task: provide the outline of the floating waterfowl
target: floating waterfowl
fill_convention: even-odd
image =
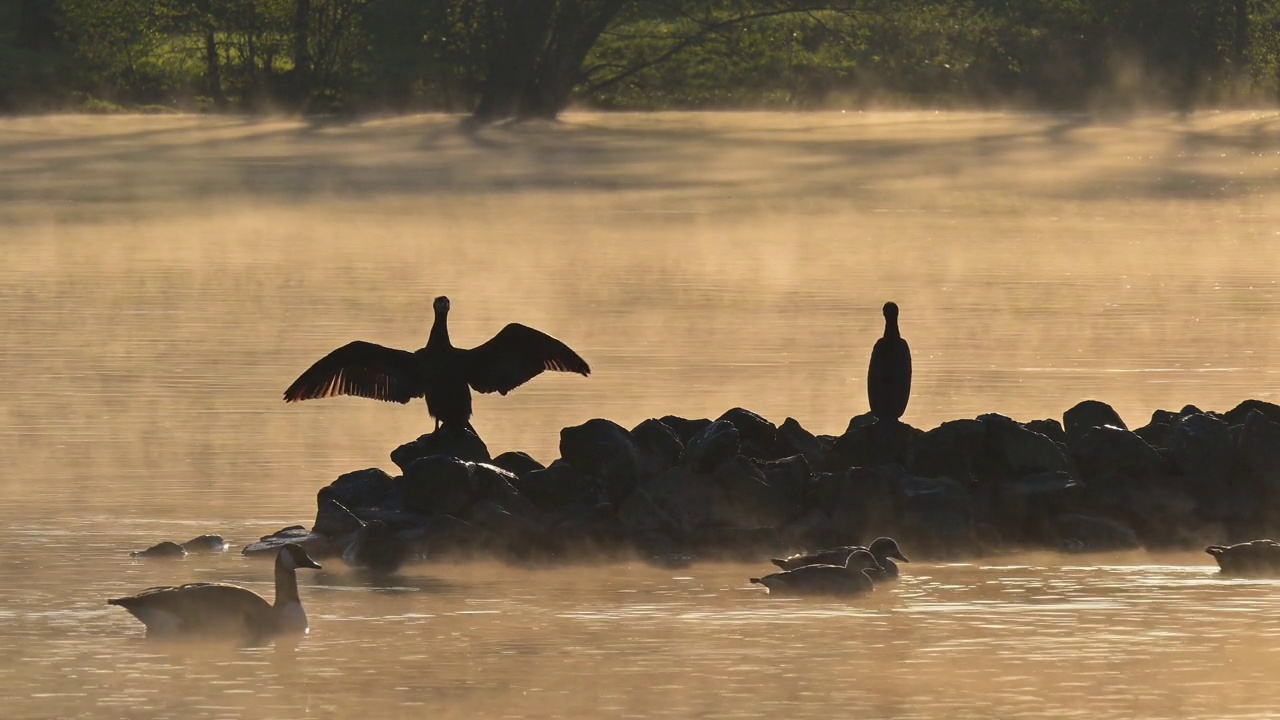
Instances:
[[[1280,543],[1269,539],[1261,539],[1232,545],[1214,545],[1206,547],[1205,551],[1214,557],[1220,567],[1222,574],[1242,576],[1257,576],[1280,575]]]
[[[884,335],[874,344],[867,376],[867,389],[871,413],[879,420],[890,422],[899,420],[904,413],[910,396],[912,369],[910,348],[901,336],[898,325],[899,308],[894,302],[887,302],[882,309],[885,320]]]
[[[843,565],[851,554],[858,551],[868,551],[876,561],[876,566],[869,569],[873,580],[880,582],[896,579],[900,573],[892,558],[905,562],[910,562],[902,553],[896,541],[888,537],[879,537],[867,547],[859,546],[842,546],[823,550],[809,554],[798,554],[783,558],[770,559],[772,563],[783,570],[792,570],[797,568],[815,564]]]
[[[308,632],[308,620],[298,595],[295,569],[300,568],[320,569],[320,565],[310,558],[302,547],[291,543],[281,547],[275,562],[275,603],[270,603],[252,591],[235,585],[216,583],[200,583],[150,588],[132,596],[109,599],[108,604],[122,606],[146,626],[148,637],[208,636],[258,640],[281,634],[304,634]]]
[[[415,353],[358,340],[336,349],[312,365],[283,393],[286,402],[345,395],[402,403],[424,396],[430,416],[436,419],[436,427],[455,425],[474,432],[469,421],[472,414],[471,388],[481,393],[497,392],[504,395],[547,370],[590,375],[589,365],[564,343],[542,332],[517,323],[508,324],[492,339],[472,349],[455,348],[450,342],[447,325],[450,301],[442,295],[433,302],[435,317],[426,346]]]
[[[851,596],[864,594],[874,589],[874,583],[868,571],[877,567],[875,557],[865,550],[857,550],[849,554],[844,565],[818,564],[804,566],[756,578],[749,578],[750,582],[763,585],[768,588],[771,594],[802,595],[828,595]]]

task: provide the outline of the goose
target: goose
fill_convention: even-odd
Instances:
[[[270,603],[254,592],[235,585],[216,583],[194,583],[177,586],[154,587],[131,596],[109,599],[108,604],[121,606],[145,625],[148,637],[219,636],[259,639],[282,634],[305,634],[309,630],[306,614],[299,599],[295,572],[297,568],[321,568],[300,545],[288,543],[281,546],[275,562],[275,603]]]
[[[783,558],[770,559],[772,563],[783,570],[790,570],[809,565],[819,564],[842,565],[850,554],[856,551],[865,550],[875,558],[877,566],[869,569],[874,580],[881,582],[896,579],[899,575],[897,566],[892,559],[909,562],[894,539],[887,537],[879,537],[867,547],[857,546],[844,546],[826,549],[810,554],[798,554]]]
[[[849,555],[844,565],[815,564],[775,573],[758,578],[749,578],[750,582],[763,585],[769,589],[770,594],[805,595],[833,595],[850,596],[864,594],[874,589],[874,584],[868,571],[876,567],[876,560],[867,550],[856,550]]]
[[[910,349],[906,341],[901,336],[898,325],[899,308],[894,302],[886,302],[882,310],[886,325],[883,334],[874,345],[867,374],[867,389],[871,413],[879,420],[889,422],[898,421],[904,413],[910,396],[912,370]]]
[[[1269,539],[1261,539],[1230,545],[1212,545],[1205,548],[1206,552],[1214,557],[1220,567],[1221,573],[1225,575],[1280,575],[1280,543]]]
[[[412,352],[356,340],[327,354],[299,376],[284,392],[285,402],[346,395],[403,403],[424,396],[429,414],[436,420],[435,430],[443,426],[457,426],[475,433],[470,423],[472,404],[470,388],[482,393],[497,392],[504,395],[547,370],[590,375],[590,366],[566,344],[538,330],[516,323],[508,324],[491,339],[472,349],[455,348],[450,341],[447,323],[450,301],[442,295],[433,301],[434,321],[425,348]]]

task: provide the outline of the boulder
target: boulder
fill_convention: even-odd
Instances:
[[[469,524],[482,529],[489,534],[497,549],[506,552],[522,553],[521,548],[540,544],[541,527],[527,517],[511,512],[501,505],[490,500],[480,500],[472,505],[462,519]]]
[[[649,474],[653,463],[629,431],[615,423],[602,419],[592,419],[581,425],[563,428],[560,434],[560,448],[561,458],[578,470],[601,480],[614,503],[619,502],[632,492],[642,479]]]
[[[1135,477],[1145,477],[1165,473],[1165,461],[1156,450],[1134,433],[1119,427],[1105,425],[1092,428],[1072,444],[1072,451],[1081,475],[1087,481],[1107,472],[1125,474]]]
[[[1127,426],[1113,408],[1107,404],[1096,400],[1085,400],[1077,404],[1065,412],[1063,416],[1063,428],[1067,437],[1067,444],[1073,447],[1090,430],[1096,427],[1111,426],[1128,430]]]
[[[769,461],[755,461],[754,463],[763,474],[765,483],[775,490],[779,498],[789,505],[788,515],[797,515],[802,509],[807,485],[812,474],[808,463],[802,454]]]
[[[188,553],[183,546],[171,541],[162,541],[144,550],[131,552],[129,557],[141,559],[181,559],[186,557]]]
[[[507,451],[492,459],[491,464],[521,478],[533,471],[545,469],[543,465],[524,452],[518,451]]]
[[[1234,472],[1235,451],[1231,429],[1224,421],[1206,414],[1192,414],[1180,418],[1172,430],[1168,444],[1170,464],[1175,472],[1186,477],[1189,481],[1187,489],[1205,509],[1219,506],[1218,499],[1226,497],[1230,490],[1230,480]]]
[[[738,431],[740,444],[739,453],[749,458],[760,459],[776,459],[777,428],[774,424],[757,414],[742,408],[733,408],[723,414],[716,422],[725,421],[733,425]]]
[[[724,506],[725,500],[721,489],[710,477],[692,472],[685,468],[672,468],[640,485],[636,492],[642,493],[667,516],[671,518],[684,535],[690,535],[694,530],[712,525],[714,516]]]
[[[1025,422],[1025,427],[1033,432],[1044,435],[1052,440],[1059,445],[1065,448],[1068,443],[1068,437],[1062,425],[1055,419],[1048,419],[1036,420]]]
[[[317,497],[317,505],[321,508],[330,500],[335,501],[345,508],[354,509],[373,507],[383,502],[392,492],[394,481],[387,473],[376,467],[344,474],[319,491]]]
[[[836,439],[826,457],[823,470],[837,472],[854,467],[872,467],[888,463],[902,463],[907,449],[913,440],[922,433],[918,430],[898,421],[876,421],[873,416],[860,416],[853,419],[845,433]],[[865,417],[872,417],[872,422],[864,422]]]
[[[711,473],[723,462],[737,455],[740,443],[739,432],[733,424],[725,420],[719,420],[708,425],[696,434],[686,443],[682,465],[695,472],[704,473]]]
[[[1009,418],[998,414],[986,414],[978,418],[986,427],[986,443],[983,454],[975,464],[975,470],[978,474],[995,477],[1020,477],[1048,472],[1065,472],[1068,468],[1067,460],[1061,448],[1050,438],[1030,430]]]
[[[912,549],[912,553],[939,560],[955,559],[975,554],[981,550],[976,531],[972,498],[966,483],[947,478],[927,478],[909,477],[904,483],[904,505],[900,539],[902,544]]]
[[[1080,508],[1085,488],[1064,471],[1050,471],[999,480],[994,484],[992,501],[994,513],[992,520],[1002,537],[1018,542],[1041,542],[1049,534],[1048,526],[1052,518],[1064,513],[1075,512]]]
[[[681,442],[682,446],[687,446],[692,438],[700,432],[707,426],[711,424],[711,420],[704,418],[691,420],[676,416],[668,415],[658,420],[674,432]]]
[[[626,535],[636,544],[651,547],[669,544],[656,538],[665,538],[673,548],[680,545],[679,540],[683,538],[683,531],[679,520],[672,516],[659,506],[649,494],[637,491],[632,493],[617,509],[617,519]]]
[[[259,541],[248,545],[242,550],[242,554],[249,557],[263,557],[274,560],[281,546],[288,543],[294,543],[302,546],[313,559],[319,560],[337,555],[339,548],[335,547],[327,536],[307,531],[301,524],[284,528],[270,535],[261,537]]]
[[[804,510],[797,499],[789,496],[787,492],[769,485],[763,472],[749,460],[741,456],[734,456],[721,463],[714,473],[713,479],[723,493],[724,501],[716,514],[716,520],[723,525],[742,528],[757,527],[780,527]]]
[[[835,497],[831,504],[825,508],[831,518],[832,543],[838,545],[865,544],[877,536],[897,536],[900,532],[905,502],[904,483],[909,476],[905,469],[894,463],[870,468],[851,468],[844,473],[844,478],[836,478]],[[822,489],[821,493],[830,494],[832,489]]]
[[[778,457],[786,457],[799,454],[804,456],[811,467],[822,467],[826,452],[820,440],[800,425],[795,419],[788,417],[778,429],[777,436]]]
[[[343,538],[356,533],[362,527],[362,521],[347,507],[335,500],[329,499],[319,505],[312,531],[326,536],[333,539]]]
[[[659,472],[678,465],[684,451],[684,446],[678,435],[669,427],[661,421],[654,419],[648,419],[633,428],[631,434],[642,447],[647,450],[655,465],[654,469]]]
[[[478,498],[480,488],[474,472],[475,465],[453,457],[434,455],[418,459],[407,468],[400,482],[404,509],[428,515],[442,514],[459,516]]]
[[[436,514],[430,516],[421,524],[409,530],[402,531],[397,535],[406,545],[408,552],[427,559],[464,555],[469,555],[482,550],[494,547],[496,543],[491,533],[454,516],[442,514]]]
[[[1245,418],[1239,439],[1237,472],[1233,489],[1233,495],[1254,510],[1253,514],[1270,518],[1280,504],[1280,422],[1273,421],[1260,411],[1254,409]]]
[[[1234,408],[1224,413],[1222,419],[1229,425],[1243,425],[1251,412],[1257,412],[1272,422],[1280,423],[1280,405],[1258,400],[1250,399],[1242,402]]]
[[[404,473],[408,467],[421,458],[437,455],[446,456],[473,462],[490,462],[490,456],[487,448],[482,440],[472,432],[465,429],[451,426],[442,426],[439,430],[420,436],[417,440],[400,446],[391,452],[391,459]]]
[[[947,422],[914,438],[908,446],[905,454],[906,468],[912,475],[929,478],[946,477],[957,479],[968,478],[974,470],[975,463],[984,451],[986,436],[986,424],[978,420],[957,420]]]
[[[537,510],[533,502],[521,494],[515,486],[521,482],[517,476],[499,467],[483,463],[475,463],[473,472],[478,488],[478,500],[494,503],[508,512],[524,518],[530,518],[537,514]]]
[[[229,546],[227,542],[222,536],[214,534],[205,534],[193,538],[180,544],[188,553],[205,552],[219,553],[227,550]]]
[[[522,477],[514,484],[517,490],[541,509],[576,505],[581,506],[594,507],[605,499],[601,482],[597,479],[580,471],[563,460],[556,460],[547,469],[533,471]]]

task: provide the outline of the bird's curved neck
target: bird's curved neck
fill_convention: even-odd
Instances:
[[[450,342],[447,321],[447,312],[436,312],[434,321],[427,344],[432,345],[450,346]]]
[[[897,339],[901,337],[897,321],[894,319],[886,318],[885,327],[883,337],[888,338]]]
[[[274,606],[279,608],[291,602],[298,602],[299,598],[295,570],[286,566],[282,558],[278,558],[275,567],[275,591]]]

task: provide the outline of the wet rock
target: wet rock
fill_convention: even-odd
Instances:
[[[872,467],[888,463],[902,463],[907,449],[913,440],[921,434],[918,430],[898,421],[878,421],[871,416],[860,416],[851,420],[849,428],[844,434],[836,439],[825,460],[824,470],[834,472],[854,467]],[[871,423],[863,421],[868,417],[872,417]]]
[[[777,436],[778,457],[786,457],[799,454],[804,456],[811,467],[822,467],[826,451],[818,438],[800,425],[795,419],[789,417],[778,427]]]
[[[631,432],[636,441],[646,450],[655,463],[655,470],[662,471],[678,465],[684,451],[684,444],[673,430],[661,421],[654,419],[648,419],[636,426]]]
[[[478,436],[464,428],[443,425],[439,430],[420,436],[417,440],[400,446],[391,452],[391,460],[404,472],[417,460],[431,456],[445,456],[473,462],[489,462],[491,458],[488,450],[484,443]]]
[[[835,545],[849,545],[862,544],[877,536],[894,536],[900,534],[905,498],[904,482],[909,476],[905,469],[895,464],[888,464],[870,468],[852,468],[834,479],[834,488],[824,488],[818,492],[829,494],[834,490],[835,497],[825,509],[831,517],[833,535],[830,539]]]
[[[775,490],[781,500],[790,506],[786,514],[793,517],[801,512],[807,485],[812,474],[809,464],[802,454],[770,461],[758,461],[754,463],[763,474],[765,483]]]
[[[912,548],[912,553],[935,559],[954,559],[972,555],[981,551],[976,531],[972,497],[966,484],[949,478],[927,478],[911,477],[904,482],[904,503],[900,543]]]
[[[771,422],[757,414],[742,408],[733,408],[723,414],[717,421],[727,421],[738,430],[740,444],[739,453],[749,458],[762,459],[774,459],[777,442],[777,427]]]
[[[546,469],[543,465],[524,452],[516,451],[507,451],[492,459],[491,464],[504,470],[520,478],[533,471]]]
[[[400,538],[396,531],[382,521],[375,520],[364,524],[357,530],[352,541],[342,555],[343,561],[350,567],[369,570],[375,573],[388,574],[397,572],[413,555],[409,544]]]
[[[1111,518],[1082,514],[1065,513],[1055,517],[1052,522],[1053,538],[1059,546],[1073,551],[1098,552],[1118,551],[1139,548],[1141,544],[1135,532],[1125,524]]]
[[[1086,400],[1077,404],[1065,412],[1063,416],[1063,426],[1068,439],[1068,444],[1073,447],[1090,430],[1096,427],[1111,426],[1128,430],[1127,426],[1113,408],[1107,404],[1096,400]]]
[[[195,537],[181,544],[188,553],[218,553],[226,551],[230,546],[222,536],[214,534],[206,534]]]
[[[329,499],[319,504],[312,531],[326,536],[332,539],[353,535],[362,527],[362,521],[351,510],[335,500]]]
[[[1280,423],[1280,405],[1254,399],[1250,399],[1242,402],[1234,408],[1224,413],[1222,419],[1229,425],[1243,425],[1251,412],[1257,412],[1271,422]]]
[[[1142,545],[1149,547],[1181,547],[1197,535],[1195,530],[1205,524],[1197,515],[1197,501],[1185,489],[1185,478],[1167,477],[1132,477],[1116,473],[1100,476],[1086,488],[1089,509],[1124,521],[1137,533]]]
[[[1165,462],[1158,452],[1134,433],[1118,427],[1105,425],[1091,428],[1072,445],[1073,453],[1080,472],[1086,481],[1108,472],[1124,474],[1136,477],[1150,476],[1165,473]]]
[[[332,500],[349,509],[357,509],[375,506],[387,499],[393,489],[393,479],[386,473],[376,467],[344,474],[319,491],[317,497],[317,505],[322,508],[327,501]]]
[[[679,520],[673,517],[657,504],[647,493],[638,491],[633,493],[618,507],[617,514],[618,521],[624,531],[638,547],[642,546],[654,554],[661,554],[665,552],[674,552],[681,544],[675,539],[683,536],[683,532]]]
[[[992,521],[1002,537],[1019,542],[1039,542],[1048,535],[1047,527],[1052,517],[1079,510],[1084,494],[1084,486],[1076,481],[1066,471],[1051,471],[1000,480],[994,486],[993,504],[995,512]]]
[[[1132,431],[1154,448],[1165,448],[1169,446],[1172,437],[1173,425],[1179,420],[1178,416],[1168,412],[1157,410],[1153,415],[1152,420],[1147,424]]]
[[[557,460],[545,469],[531,472],[519,479],[515,485],[518,491],[533,502],[538,507],[542,509],[575,505],[593,507],[603,500],[603,487],[597,479],[582,472],[563,460]]]
[[[636,493],[643,494],[668,517],[672,519],[683,534],[687,535],[699,528],[710,526],[718,510],[724,506],[725,499],[721,488],[707,476],[695,473],[685,468],[670,468],[660,475],[641,484]]]
[[[725,420],[719,420],[709,424],[691,438],[686,444],[682,465],[695,472],[704,473],[711,473],[723,462],[737,455],[740,443],[740,436],[736,426]]]
[[[336,550],[328,537],[320,534],[307,531],[301,524],[284,528],[270,535],[261,537],[259,541],[246,546],[242,551],[243,555],[251,557],[265,557],[271,559],[275,558],[281,546],[288,543],[295,543],[302,546],[311,557],[318,560],[337,555]]]
[[[1068,445],[1068,437],[1062,425],[1056,419],[1045,419],[1041,420],[1035,420],[1025,423],[1025,427],[1029,430],[1048,437],[1060,446],[1064,446]]]
[[[645,453],[630,433],[624,428],[610,421],[602,419],[592,419],[581,425],[563,428],[560,434],[560,450],[562,459],[580,471],[598,478],[602,481],[612,501],[617,502],[626,497],[647,474],[650,464]]]
[[[1271,420],[1260,411],[1254,410],[1247,415],[1243,424],[1238,447],[1238,465],[1234,493],[1240,500],[1254,509],[1253,514],[1264,517],[1269,521],[1280,509],[1280,424]]]
[[[768,484],[763,472],[749,460],[741,456],[734,456],[721,463],[714,474],[714,481],[722,491],[725,499],[721,509],[716,518],[731,527],[779,527],[804,510],[799,503],[785,492]]]
[[[542,518],[542,524],[547,530],[548,545],[556,551],[582,555],[613,547],[622,542],[624,529],[618,519],[615,507],[606,502],[593,505],[578,505],[561,507],[545,513]]]
[[[1067,460],[1061,448],[1050,438],[1031,431],[1009,418],[998,414],[986,414],[978,418],[986,427],[986,444],[984,453],[976,464],[975,471],[980,474],[997,477],[1019,477],[1045,472],[1065,472],[1068,468]]]
[[[479,489],[478,501],[487,501],[495,503],[509,512],[525,518],[533,517],[537,512],[534,503],[520,493],[516,486],[520,481],[518,477],[496,466],[483,463],[474,464],[473,472]]]
[[[163,541],[141,551],[130,552],[130,557],[144,559],[180,559],[186,557],[187,551],[183,546],[171,541]]]
[[[986,424],[978,420],[954,420],[943,424],[916,437],[908,446],[905,454],[906,468],[913,475],[929,478],[944,477],[963,479],[971,476],[977,460],[983,451],[986,439]]]
[[[711,420],[705,418],[697,419],[687,419],[676,416],[668,415],[658,420],[672,430],[680,440],[682,445],[687,447],[691,439],[711,424]]]
[[[510,551],[522,544],[538,544],[541,528],[529,518],[510,512],[501,505],[489,500],[480,500],[467,510],[467,514],[463,519],[469,523],[490,533],[503,551]]]
[[[428,516],[424,522],[409,530],[401,531],[398,536],[414,554],[426,559],[454,556],[464,556],[493,547],[496,543],[491,533],[454,516],[439,514]]]
[[[1216,500],[1229,492],[1230,480],[1234,472],[1234,443],[1230,427],[1221,420],[1205,414],[1193,414],[1180,418],[1173,430],[1168,446],[1171,465],[1174,471],[1190,479],[1188,491],[1206,508],[1219,506]]]
[[[429,515],[440,514],[460,516],[467,507],[478,498],[480,488],[474,472],[474,464],[452,457],[433,455],[417,460],[407,468],[401,481],[404,509]]]

